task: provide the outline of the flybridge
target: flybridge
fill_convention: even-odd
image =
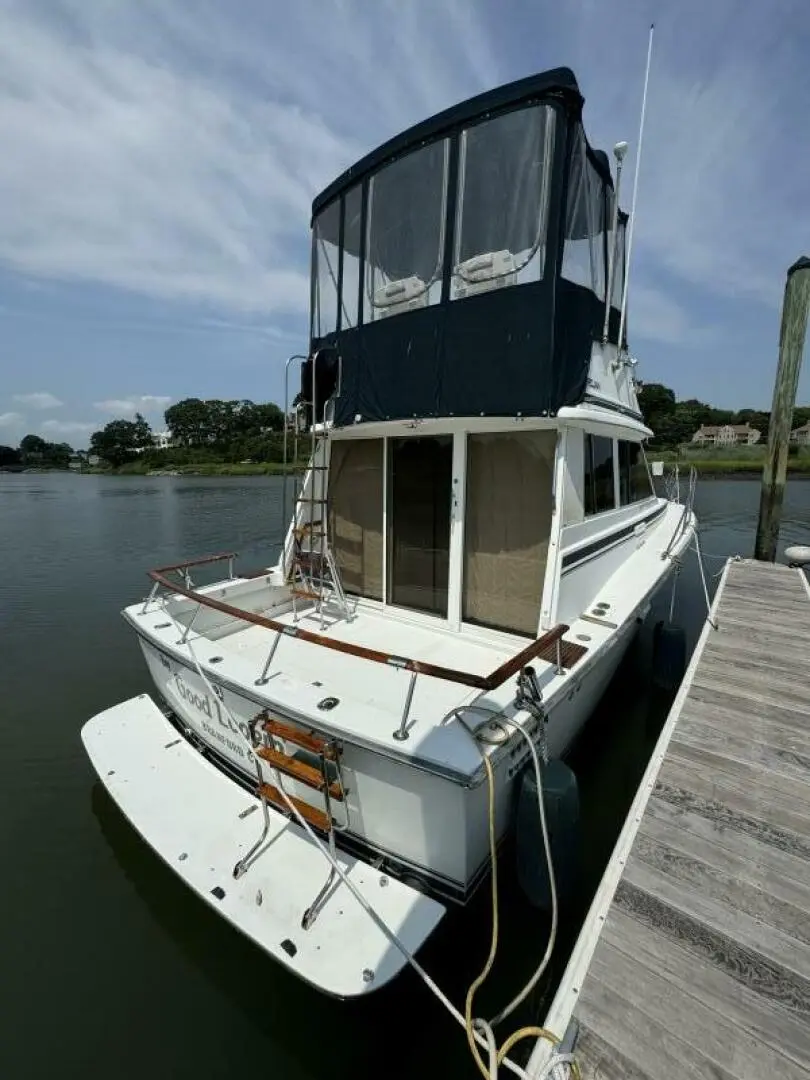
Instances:
[[[571,70],[560,68],[504,86],[449,109],[390,140],[339,177],[313,203],[311,356],[318,356],[317,402],[325,402],[341,380],[334,415],[335,426],[411,417],[555,415],[562,406],[579,404],[585,394],[593,343],[602,339],[611,254],[616,251],[606,339],[617,343],[624,268],[624,214],[614,230],[613,185],[606,156],[590,148],[581,124],[583,99]],[[302,380],[303,399],[312,397],[312,367]]]

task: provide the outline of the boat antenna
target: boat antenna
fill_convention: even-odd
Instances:
[[[613,211],[611,227],[612,242],[608,266],[608,275],[602,339],[603,347],[608,343],[609,318],[614,280],[617,243],[617,232],[621,178],[623,162],[628,148],[627,142],[622,141],[615,144],[613,152],[616,160],[616,182],[613,203]]]
[[[642,102],[640,118],[638,145],[635,167],[629,229],[627,244],[627,251],[620,320],[617,354],[620,355],[623,349],[624,331],[626,316],[627,300],[633,239],[636,214],[637,193],[645,122],[646,108],[654,29],[654,24],[650,24],[647,57]]]

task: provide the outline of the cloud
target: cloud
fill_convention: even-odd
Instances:
[[[95,426],[93,423],[70,421],[59,421],[50,419],[43,422],[40,427],[43,432],[51,434],[60,434],[64,435],[89,433],[94,430]]]
[[[717,337],[717,328],[702,325],[691,311],[673,297],[672,290],[666,291],[662,288],[640,281],[629,290],[628,309],[630,313],[628,327],[634,340],[638,337],[657,342],[675,345],[696,344],[706,344]]]
[[[23,415],[18,412],[8,411],[0,414],[0,427],[12,427],[17,426],[23,422],[25,418]]]
[[[308,226],[312,196],[361,154],[405,125],[499,79],[485,31],[463,0],[446,0],[443,6],[383,4],[377,18],[358,0],[327,5],[311,0],[288,6],[282,17],[261,5],[243,5],[238,19],[218,3],[202,1],[191,9],[159,0],[139,0],[108,5],[56,0],[44,7],[21,0],[0,1],[0,261],[31,277],[100,282],[162,299],[194,301],[232,312],[303,313],[308,305]]]
[[[124,398],[98,401],[93,403],[95,408],[103,412],[115,415],[123,414],[128,415],[133,415],[137,412],[152,412],[164,410],[173,400],[171,396],[155,395],[135,395]]]
[[[26,405],[37,410],[46,410],[61,407],[64,403],[54,395],[48,392],[33,392],[35,393],[19,394],[13,395],[13,401]]]
[[[307,307],[306,232],[309,203],[315,187],[349,160],[346,144],[335,137],[314,112],[241,94],[230,85],[214,86],[202,72],[173,67],[149,50],[146,39],[117,40],[127,14],[110,26],[105,15],[67,4],[54,4],[51,17],[20,3],[0,6],[0,68],[4,93],[0,116],[0,259],[25,274],[103,282],[161,298],[200,301],[230,309],[299,312]],[[291,244],[301,248],[292,261]]]
[[[808,24],[799,4],[744,5],[734,0],[681,0],[657,20],[640,176],[633,273],[648,283],[650,272],[668,272],[673,290],[681,283],[698,287],[705,295],[778,304],[786,268],[802,250],[796,223],[806,219],[806,193],[810,185],[810,155],[807,151],[801,105],[810,95],[810,69],[805,60]],[[646,28],[636,7],[583,3],[564,7],[563,31],[570,39],[586,97],[585,120],[592,141],[607,148],[623,137],[631,141],[622,202],[630,203],[646,47]],[[603,61],[607,42],[618,79],[605,79]]]

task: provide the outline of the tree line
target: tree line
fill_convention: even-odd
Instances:
[[[163,450],[154,445],[152,428],[140,413],[132,419],[115,419],[91,435],[89,451],[111,467],[119,467],[139,458],[156,467],[211,462],[237,463],[242,461],[275,462],[282,460],[283,410],[273,403],[255,403],[249,400],[230,400],[187,398],[169,407],[164,414],[165,425],[171,436],[172,446]],[[659,383],[644,383],[639,390],[639,401],[646,423],[656,433],[650,444],[662,450],[690,442],[695,431],[703,425],[748,424],[761,432],[761,442],[767,441],[770,413],[762,410],[744,409],[735,411],[715,408],[696,399],[678,401],[673,390]],[[67,443],[51,443],[34,434],[27,434],[16,448],[0,445],[0,468],[67,468],[74,451]],[[810,422],[810,407],[796,407],[793,418],[793,426]]]
[[[191,464],[213,462],[273,462],[283,460],[284,411],[273,403],[255,403],[249,400],[230,400],[187,398],[169,407],[164,414],[164,421],[171,438],[171,447],[161,449],[155,445],[152,428],[140,412],[132,419],[115,418],[90,436],[89,453],[111,467],[119,467],[135,460],[143,460],[156,467],[168,464]],[[66,443],[54,444],[29,433],[21,441],[18,448],[0,445],[0,468],[67,468],[76,451]]]
[[[747,424],[761,432],[760,442],[767,442],[771,412],[753,409],[729,410],[715,408],[696,399],[678,401],[673,390],[659,383],[644,383],[639,390],[639,402],[646,424],[656,433],[649,445],[660,449],[671,448],[691,441],[694,434],[701,426],[740,425]],[[793,427],[810,422],[810,406],[794,408]]]
[[[281,461],[284,412],[274,403],[255,403],[249,400],[230,400],[187,398],[169,407],[164,414],[165,425],[171,436],[171,448],[159,448],[154,445],[152,429],[140,413],[133,420],[115,419],[91,435],[90,450],[114,468],[141,457],[153,465],[200,463],[212,461],[235,462],[246,460],[261,462]]]
[[[17,448],[0,444],[0,468],[45,468],[68,469],[70,458],[74,453],[73,448],[65,443],[53,443],[33,434],[27,434],[20,442]]]

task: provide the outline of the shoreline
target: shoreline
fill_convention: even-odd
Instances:
[[[202,463],[150,468],[135,468],[126,465],[116,469],[95,466],[78,469],[0,467],[0,474],[15,474],[28,475],[61,473],[76,475],[88,475],[143,478],[172,477],[218,477],[283,476],[286,472],[281,462],[250,463]],[[682,475],[687,475],[693,465],[700,481],[727,480],[759,480],[762,476],[762,464],[748,461],[719,461],[669,460],[649,454],[648,461],[663,461],[666,470],[670,472],[676,464],[680,467]],[[810,480],[810,460],[788,463],[787,476],[788,480]],[[299,462],[296,466],[287,466],[287,475],[303,475],[307,467]]]

